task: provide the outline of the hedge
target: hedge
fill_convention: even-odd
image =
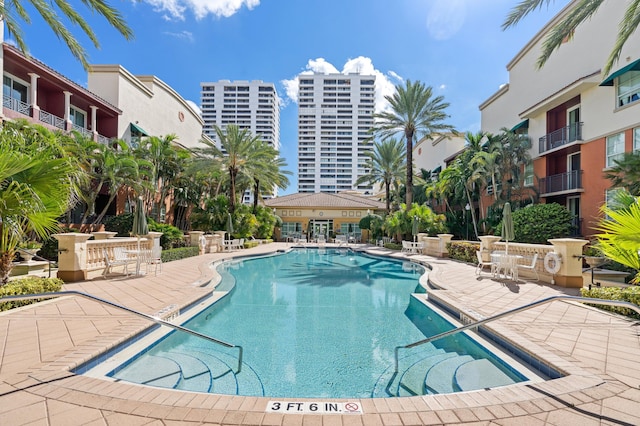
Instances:
[[[199,255],[200,248],[196,246],[191,247],[186,247],[164,250],[162,250],[161,258],[163,263],[182,259],[197,256]]]
[[[60,291],[64,283],[61,279],[57,278],[26,277],[9,281],[8,283],[0,287],[0,297],[16,295],[25,295],[54,292]],[[19,300],[0,303],[0,311],[4,311],[22,306],[32,304],[44,299],[35,299],[31,300]]]
[[[477,262],[477,258],[476,253],[480,248],[479,244],[475,244],[466,242],[457,242],[453,242],[447,243],[447,247],[449,258],[465,262],[476,264]]]
[[[609,300],[616,300],[629,302],[640,306],[640,286],[633,286],[631,287],[622,288],[614,287],[592,287],[591,289],[585,288],[581,288],[581,294],[583,297],[604,299]],[[593,305],[601,309],[613,312],[634,318],[640,319],[640,315],[637,312],[627,308],[615,306],[599,305]]]

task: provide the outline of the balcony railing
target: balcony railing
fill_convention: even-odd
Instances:
[[[545,196],[551,194],[580,189],[582,189],[581,177],[583,170],[575,171],[548,176],[539,180],[539,190],[541,195]]]
[[[27,116],[31,116],[31,109],[30,105],[19,100],[8,96],[3,94],[3,107],[7,108],[11,110],[15,111]]]
[[[544,136],[539,139],[539,152],[542,153],[562,146],[582,139],[582,130],[583,122],[575,123],[556,130]]]
[[[65,120],[62,118],[54,115],[46,111],[40,110],[39,116],[39,120],[42,122],[63,130],[65,129]]]
[[[75,131],[79,133],[88,138],[92,138],[93,137],[93,133],[89,130],[85,128],[74,124],[73,127],[73,131]]]

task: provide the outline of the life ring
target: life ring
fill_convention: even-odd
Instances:
[[[547,272],[553,275],[557,274],[561,267],[561,261],[560,257],[557,253],[553,252],[548,252],[544,258],[544,267]]]

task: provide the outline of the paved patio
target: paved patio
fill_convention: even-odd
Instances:
[[[557,301],[491,323],[489,328],[565,373],[566,377],[537,383],[525,383],[494,389],[453,394],[359,400],[365,414],[333,415],[266,413],[268,398],[205,394],[159,389],[71,374],[69,370],[145,329],[149,324],[146,320],[84,298],[64,297],[0,314],[0,425],[176,425],[180,424],[253,425],[422,425],[438,424],[517,425],[640,425],[640,323],[571,302]],[[202,286],[216,275],[209,265],[218,259],[286,248],[285,243],[274,243],[234,253],[208,254],[163,265],[163,272],[156,276],[103,278],[65,285],[64,289],[86,292],[149,314],[154,314],[173,304],[186,306],[211,292],[211,286]],[[430,263],[431,296],[473,317],[487,316],[559,293],[576,295],[577,291],[534,282],[504,282],[474,275],[475,266],[426,256],[410,256]],[[385,249],[368,247],[373,252],[391,254]]]

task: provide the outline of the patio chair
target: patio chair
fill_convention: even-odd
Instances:
[[[476,254],[478,262],[477,266],[476,271],[475,270],[476,275],[480,275],[485,266],[489,266],[491,271],[492,275],[495,275],[496,264],[494,262],[490,261],[485,261],[482,259],[482,255],[480,251],[476,251]]]
[[[403,240],[402,243],[402,248],[401,252],[404,253],[411,253],[412,251],[412,246],[410,242],[408,241]]]
[[[337,246],[342,246],[343,244],[347,244],[347,239],[346,235],[336,235],[335,240],[335,242],[339,245]]]
[[[154,271],[154,275],[157,275],[158,267],[162,273],[162,262],[161,255],[162,247],[153,247],[149,252],[145,259],[145,263],[147,264],[147,271],[148,273],[151,265],[155,267]]]
[[[531,264],[526,265],[528,264],[523,265],[519,264],[518,263],[517,268],[526,270],[531,271],[534,275],[535,273],[535,280],[537,281],[539,280],[539,276],[536,268],[537,264],[538,254],[536,252],[532,258]]]
[[[103,272],[103,276],[107,276],[108,273],[112,272],[113,266],[123,266],[123,273],[127,276],[129,275],[128,266],[131,261],[128,255],[122,247],[114,247],[113,250],[113,258],[110,257],[108,251],[105,249],[103,249],[104,259],[106,267]]]

